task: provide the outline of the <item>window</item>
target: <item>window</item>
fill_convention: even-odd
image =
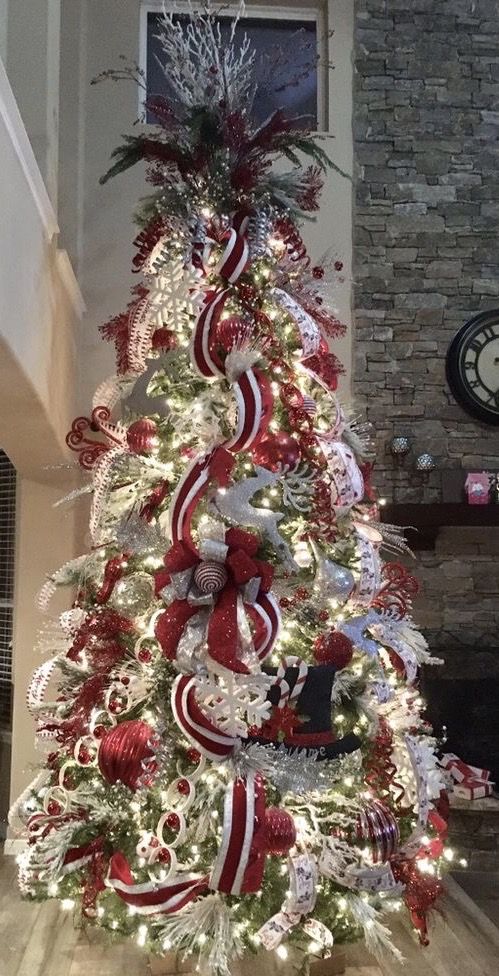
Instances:
[[[16,472],[7,455],[0,449],[0,727],[9,729],[11,722],[12,692],[12,632],[14,585],[15,531],[16,499]]]
[[[325,88],[323,47],[326,43],[323,17],[319,10],[273,7],[248,6],[236,29],[236,38],[247,34],[257,52],[256,75],[259,85],[253,112],[256,122],[263,122],[277,107],[283,107],[288,115],[308,117],[303,127],[325,128],[325,114],[324,95]],[[141,49],[140,66],[145,73],[147,97],[159,93],[168,95],[168,81],[158,63],[164,56],[157,35],[162,6],[161,2],[146,2],[141,7]],[[218,18],[221,26],[222,37],[227,37],[230,29],[230,17],[222,15]],[[187,20],[188,14],[177,14],[178,19]],[[317,64],[317,54],[321,54],[320,65]],[[146,122],[154,121],[147,117]]]

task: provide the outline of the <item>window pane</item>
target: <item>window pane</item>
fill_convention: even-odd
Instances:
[[[236,39],[247,33],[257,53],[255,76],[259,84],[252,115],[258,123],[263,122],[276,108],[283,107],[289,116],[307,116],[301,127],[317,128],[317,26],[315,21],[291,20],[245,17],[236,27]],[[147,12],[147,94],[169,94],[168,82],[158,63],[164,61],[164,54],[157,36],[161,17],[159,13]],[[227,17],[219,17],[223,41],[228,39],[232,21]],[[175,19],[186,20],[186,16],[178,15]],[[154,118],[147,116],[147,122],[153,122]]]

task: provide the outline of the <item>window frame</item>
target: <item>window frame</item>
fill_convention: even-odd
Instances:
[[[329,116],[328,93],[329,55],[328,21],[327,10],[319,0],[312,6],[288,6],[279,4],[275,6],[248,3],[241,18],[258,18],[272,20],[289,20],[316,22],[317,51],[319,58],[317,73],[317,133],[327,133]],[[192,10],[202,12],[202,5],[197,3],[171,2],[167,0],[141,0],[139,34],[139,68],[143,71],[147,90],[147,63],[148,13],[160,13],[164,10],[179,13],[188,13]],[[230,3],[223,7],[222,14],[235,16],[239,9],[238,4]],[[144,94],[140,87],[138,92],[139,118],[144,118]],[[143,124],[148,128],[150,124],[144,120]]]

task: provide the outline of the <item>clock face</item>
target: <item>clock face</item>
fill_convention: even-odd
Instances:
[[[491,310],[479,314],[467,322],[454,338],[447,352],[446,369],[449,386],[456,399],[467,412],[483,422],[493,425],[499,425],[499,310]]]

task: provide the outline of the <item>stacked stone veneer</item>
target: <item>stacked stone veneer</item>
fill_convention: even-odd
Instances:
[[[467,416],[452,398],[445,381],[445,353],[454,334],[467,319],[481,310],[499,306],[499,17],[495,0],[355,0],[355,52],[354,139],[356,163],[354,221],[355,396],[377,433],[377,486],[390,501],[439,501],[441,468],[499,469],[499,428],[486,427]],[[437,552],[420,556],[425,595],[417,610],[421,625],[438,635],[465,630],[468,641],[498,646],[499,604],[498,537],[486,529],[446,530],[437,545]],[[388,446],[394,434],[410,434],[414,452],[401,469],[394,466]],[[414,471],[414,456],[427,450],[436,457],[439,467],[425,483]]]

